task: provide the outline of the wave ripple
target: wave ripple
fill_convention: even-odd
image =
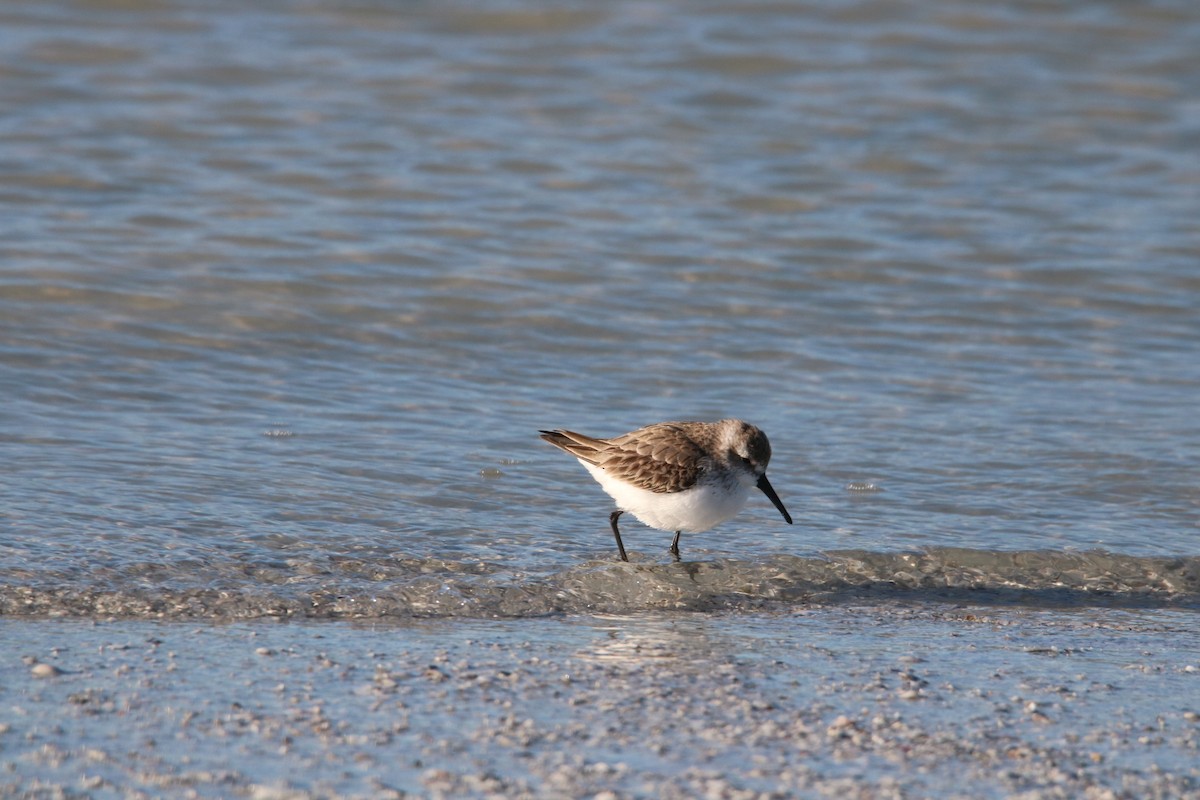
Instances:
[[[525,617],[577,613],[631,613],[652,610],[716,611],[750,609],[779,604],[831,604],[861,602],[939,602],[1040,607],[1166,607],[1200,610],[1200,556],[1136,557],[1105,552],[1003,551],[940,548],[914,552],[835,551],[815,557],[776,555],[759,561],[723,560],[675,563],[593,561],[548,576],[517,575],[452,561],[405,559],[388,563],[359,560],[323,564],[289,564],[287,570],[240,567],[236,571],[210,567],[208,585],[189,585],[160,564],[156,569],[157,585],[148,585],[144,572],[74,575],[66,583],[58,576],[24,574],[25,581],[0,584],[0,616],[235,620],[255,618],[342,619]],[[268,572],[275,577],[268,581],[254,579]]]

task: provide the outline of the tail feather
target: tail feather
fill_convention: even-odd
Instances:
[[[541,438],[549,443],[570,454],[589,463],[597,464],[599,454],[608,446],[605,441],[567,430],[556,430],[552,431],[540,430]]]

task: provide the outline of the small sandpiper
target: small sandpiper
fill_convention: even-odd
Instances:
[[[738,419],[727,419],[716,422],[667,422],[650,425],[611,439],[594,438],[567,430],[541,431],[541,438],[577,458],[617,504],[609,519],[622,561],[628,561],[618,527],[618,519],[625,510],[650,527],[675,533],[669,552],[679,561],[679,540],[682,532],[702,532],[736,515],[745,504],[751,487],[757,487],[768,497],[789,525],[793,521],[764,473],[772,452],[767,438],[759,428]]]

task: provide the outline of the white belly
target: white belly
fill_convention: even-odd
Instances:
[[[671,493],[656,493],[614,479],[602,469],[580,460],[619,508],[631,514],[650,527],[666,531],[680,531],[694,533],[704,531],[734,516],[743,508],[748,496],[748,487],[738,481],[698,484],[684,491]]]

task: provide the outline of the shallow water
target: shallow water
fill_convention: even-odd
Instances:
[[[802,596],[837,574],[770,583],[775,563],[823,563],[824,554],[853,549],[878,566],[864,581],[909,586],[907,559],[930,550],[939,583],[1004,587],[1008,558],[1050,558],[1052,574],[1093,558],[1141,590],[1194,597],[1200,443],[1200,176],[1195,159],[1200,13],[1193,4],[981,7],[880,3],[527,6],[278,3],[264,9],[158,3],[8,3],[0,27],[0,199],[6,228],[0,247],[0,429],[7,468],[0,490],[0,565],[8,614],[31,592],[39,613],[139,615],[134,602],[92,611],[79,598],[136,597],[153,616],[188,592],[220,593],[199,611],[236,618],[330,594],[353,609],[435,584],[474,615],[538,613],[608,606],[557,599],[565,587],[603,575],[620,608],[659,607],[630,574],[671,582],[666,535],[629,523],[626,542],[654,567],[632,574],[612,564],[607,499],[576,464],[536,439],[537,428],[566,426],[605,436],[661,419],[742,416],[765,428],[774,444],[771,479],[798,523],[787,527],[761,497],[733,522],[684,540],[684,557],[702,572],[737,576],[721,597]],[[1052,589],[1056,579],[1017,574],[1016,585]],[[1062,582],[1066,592],[1092,592],[1089,573]],[[411,613],[446,613],[426,591]],[[1174,584],[1157,576],[1163,563],[1182,563]]]
[[[777,555],[749,561],[730,559],[661,564],[636,559],[631,564],[599,559],[545,574],[518,573],[482,562],[422,561],[362,553],[317,564],[312,559],[251,562],[244,559],[177,564],[145,563],[122,569],[101,569],[88,573],[12,572],[9,585],[0,586],[0,615],[151,618],[169,620],[275,618],[298,619],[359,619],[540,617],[553,614],[634,613],[656,610],[720,611],[852,605],[888,599],[906,605],[969,604],[988,607],[1160,609],[1200,611],[1200,558],[1129,557],[1105,553],[1012,552],[936,549],[921,553],[833,552],[818,558]]]

